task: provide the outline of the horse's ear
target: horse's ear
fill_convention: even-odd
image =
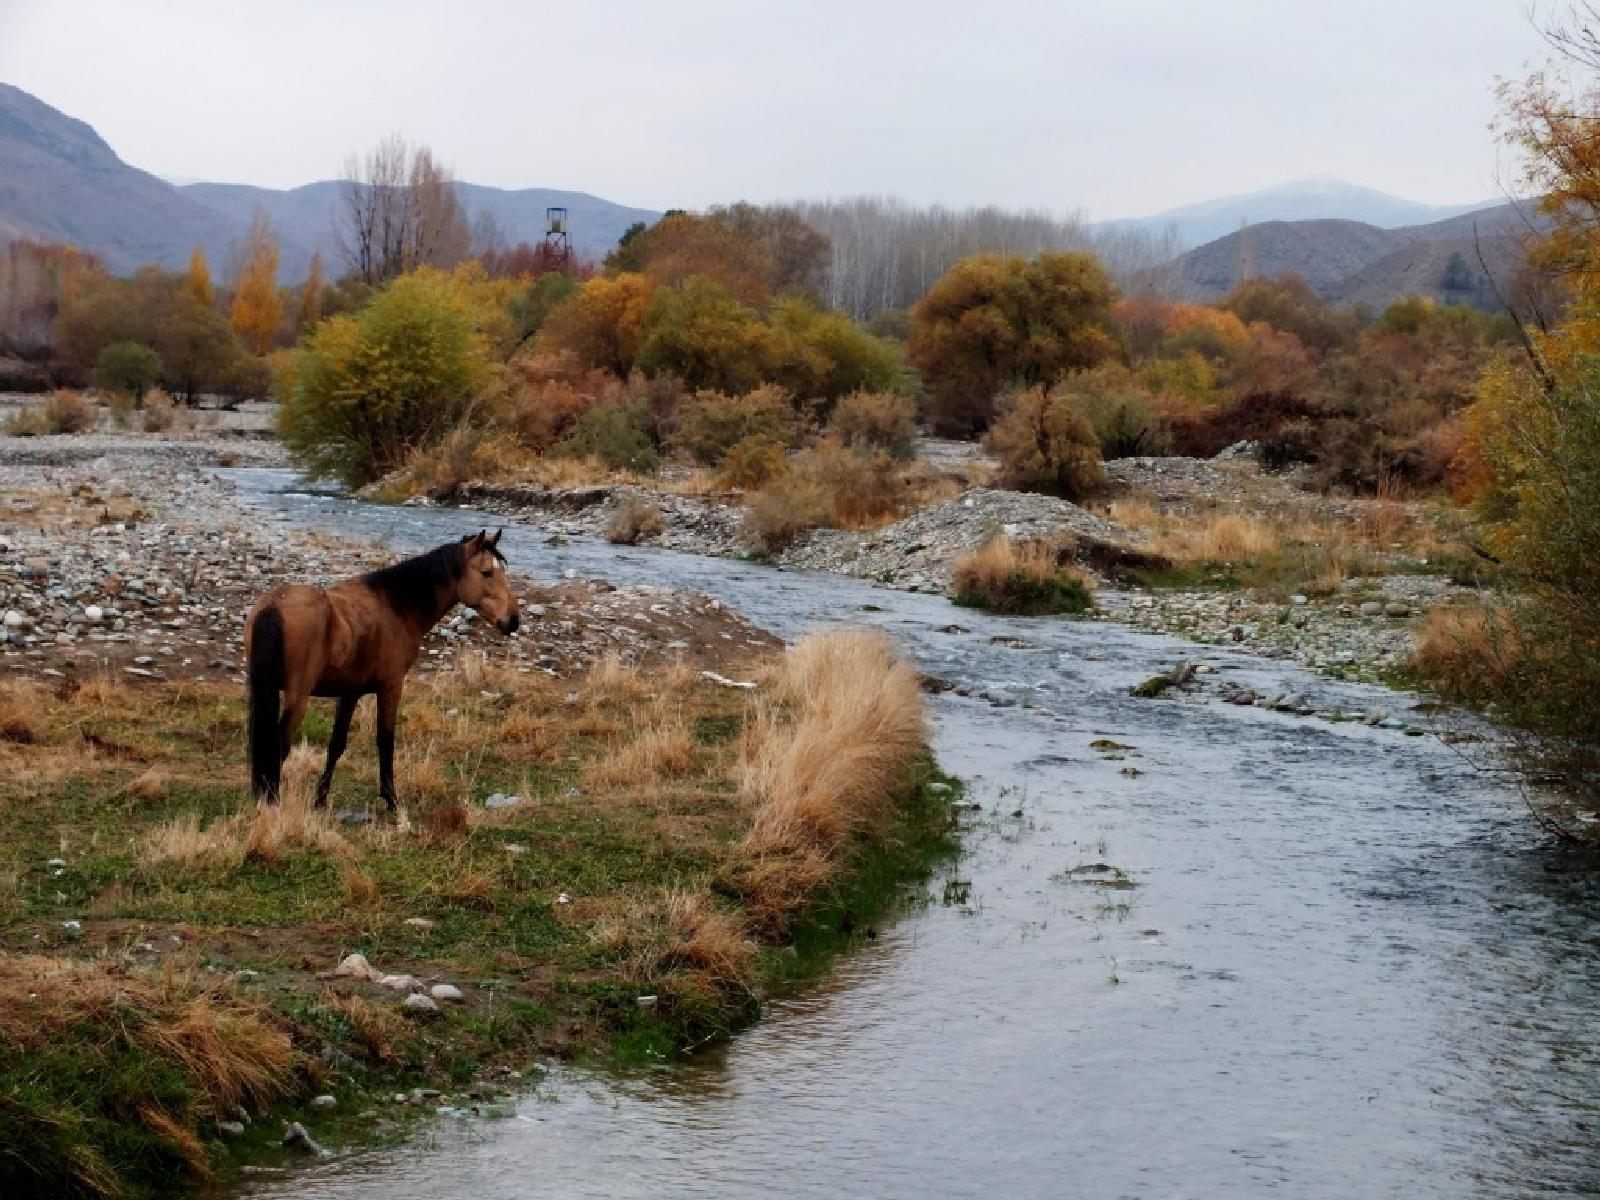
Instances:
[[[486,541],[486,546],[491,549],[497,547],[500,542],[503,535],[503,529],[499,529]]]

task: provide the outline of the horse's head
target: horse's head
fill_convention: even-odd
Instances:
[[[520,625],[519,605],[511,589],[505,567],[505,560],[498,548],[502,530],[490,535],[486,530],[463,538],[464,567],[457,586],[457,599],[460,604],[473,609],[507,635],[514,633]]]

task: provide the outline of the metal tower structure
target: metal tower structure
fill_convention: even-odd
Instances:
[[[564,269],[569,265],[571,260],[571,246],[568,228],[568,210],[564,207],[548,207],[546,211],[547,229],[543,244],[546,262]]]

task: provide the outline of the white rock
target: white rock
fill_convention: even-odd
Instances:
[[[424,985],[420,979],[408,974],[389,974],[377,978],[375,982],[378,986],[397,991],[412,992],[421,991]]]
[[[24,627],[27,623],[27,617],[21,611],[14,609],[9,609],[4,616],[4,626],[15,629]]]
[[[407,926],[425,931],[433,929],[436,923],[431,919],[420,917],[407,918],[403,923]]]
[[[432,985],[428,992],[434,1000],[442,1002],[464,1002],[465,998],[460,989],[454,985],[446,983]]]
[[[364,955],[357,953],[352,953],[340,962],[333,972],[334,975],[371,980],[379,979],[379,973],[371,965]]]
[[[406,996],[401,1007],[408,1012],[419,1014],[438,1014],[440,1010],[438,1004],[429,996],[420,992],[415,992]]]
[[[337,1101],[336,1097],[330,1094],[321,1094],[314,1097],[310,1102],[311,1107],[315,1109],[331,1109],[337,1107]]]

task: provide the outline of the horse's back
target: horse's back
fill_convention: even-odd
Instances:
[[[311,690],[328,665],[330,658],[330,642],[341,640],[330,636],[336,626],[344,625],[336,617],[326,592],[321,588],[304,584],[285,584],[272,589],[259,599],[247,619],[245,632],[246,652],[248,657],[254,627],[261,614],[269,610],[276,612],[281,624],[288,686],[290,691]]]

